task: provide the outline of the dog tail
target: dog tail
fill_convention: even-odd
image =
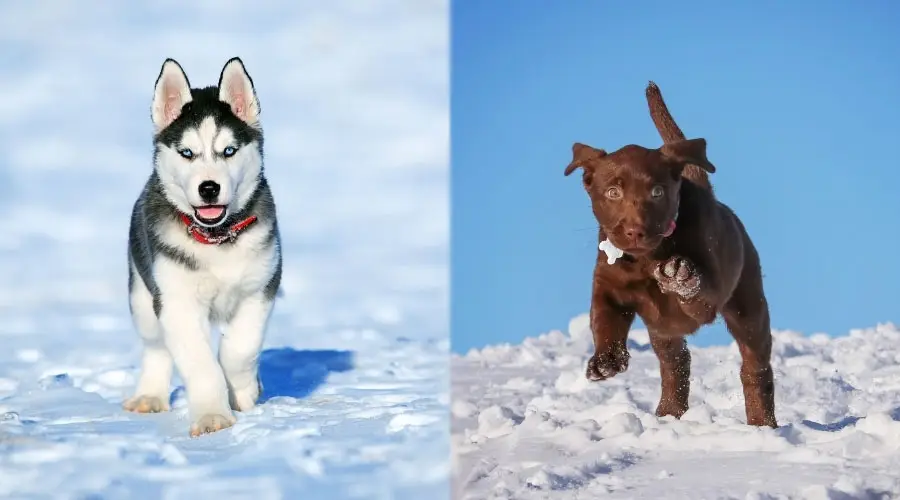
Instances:
[[[666,144],[683,140],[685,140],[686,137],[673,118],[666,105],[659,88],[653,81],[650,81],[646,89],[646,96],[651,117],[661,137]],[[695,165],[688,165],[684,171],[683,176],[698,185],[712,191],[712,187],[707,172]]]

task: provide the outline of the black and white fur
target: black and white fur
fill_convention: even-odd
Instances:
[[[281,279],[282,259],[273,198],[263,173],[263,136],[259,121],[260,108],[252,81],[238,57],[226,62],[216,87],[192,88],[179,63],[167,58],[156,81],[151,115],[155,130],[154,170],[133,208],[128,249],[130,309],[144,348],[140,376],[134,397],[123,403],[126,410],[140,412],[168,411],[169,388],[174,364],[185,384],[193,436],[232,426],[235,420],[232,410],[245,411],[255,406],[262,388],[258,378],[258,359],[271,310]],[[253,214],[259,218],[234,240],[215,245],[199,243],[190,236],[180,214],[187,214],[210,235],[223,234],[229,227]],[[226,207],[221,221],[200,220],[196,208],[214,205]],[[199,195],[199,184],[213,180],[220,188],[215,199]],[[217,357],[211,345],[211,328],[221,325],[223,335]]]

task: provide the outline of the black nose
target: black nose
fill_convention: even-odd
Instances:
[[[213,181],[208,180],[203,182],[199,185],[198,190],[200,196],[205,202],[210,203],[215,202],[220,192],[220,185]]]

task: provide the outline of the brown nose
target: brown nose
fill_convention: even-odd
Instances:
[[[642,227],[638,225],[628,225],[624,227],[624,234],[627,238],[636,243],[643,241],[645,233]]]

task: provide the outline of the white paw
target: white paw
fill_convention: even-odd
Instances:
[[[123,408],[128,411],[139,413],[156,413],[165,412],[170,409],[166,398],[162,398],[154,396],[141,395],[137,395],[134,397],[129,399],[123,403]]]
[[[191,437],[197,437],[201,435],[215,432],[230,427],[236,423],[235,418],[229,411],[227,415],[211,414],[203,415],[191,425],[190,432]]]
[[[253,383],[241,389],[237,389],[230,391],[229,398],[229,402],[232,409],[236,411],[246,411],[255,407],[261,392],[261,385],[258,383]]]

